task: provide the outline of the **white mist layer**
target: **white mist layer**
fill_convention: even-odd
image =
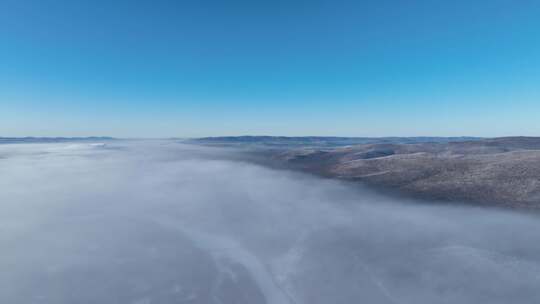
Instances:
[[[236,151],[182,145],[171,141],[113,142],[105,145],[72,143],[0,145],[0,303],[20,304],[35,303],[67,304],[90,303],[128,303],[132,304],[183,303],[257,304],[380,303],[540,303],[540,218],[513,213],[479,208],[442,206],[380,196],[360,187],[285,171],[272,170],[244,162]]]

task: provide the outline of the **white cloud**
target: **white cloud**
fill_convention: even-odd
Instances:
[[[539,238],[540,223],[536,217],[486,209],[429,205],[380,196],[362,188],[290,172],[269,169],[243,162],[235,151],[182,145],[169,141],[130,142],[118,141],[106,145],[74,144],[0,145],[0,249],[0,303],[136,303],[143,300],[148,303],[356,303],[535,303],[540,301],[540,243],[533,241]]]

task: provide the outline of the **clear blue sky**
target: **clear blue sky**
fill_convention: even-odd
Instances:
[[[540,135],[540,1],[513,0],[397,1],[378,0],[368,1],[310,1],[202,0],[196,1],[78,0],[0,0],[0,136],[72,136],[105,135],[124,137],[154,137],[256,134],[279,135],[405,136],[428,135],[475,135],[479,136]]]

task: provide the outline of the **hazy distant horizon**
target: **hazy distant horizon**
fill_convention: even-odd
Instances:
[[[88,138],[123,139],[134,139],[132,140],[143,139],[155,140],[164,139],[187,139],[210,138],[244,137],[270,137],[301,138],[316,137],[355,138],[371,138],[375,139],[380,138],[483,138],[487,139],[492,138],[517,137],[540,137],[540,134],[528,135],[518,134],[491,136],[469,135],[392,135],[372,136],[368,135],[364,136],[353,135],[349,136],[345,135],[321,135],[317,134],[311,135],[289,135],[277,134],[273,135],[263,134],[236,134],[232,135],[228,134],[215,134],[196,136],[159,136],[153,137],[121,136],[99,135],[25,135],[13,136],[0,134],[0,138],[47,138],[51,139],[58,138],[68,139],[73,138]]]
[[[49,133],[24,133],[14,132],[10,133],[6,132],[0,134],[0,138],[7,138],[11,137],[16,138],[28,137],[45,138],[63,137],[67,138],[88,137],[105,137],[131,139],[157,139],[180,138],[226,137],[238,137],[247,136],[260,137],[264,136],[275,137],[347,137],[351,138],[358,137],[373,138],[396,137],[466,137],[488,138],[509,137],[540,137],[540,132],[511,133],[511,132],[496,134],[454,133],[449,134],[441,133],[426,133],[412,134],[402,133],[398,134],[390,133],[386,134],[352,133],[329,133],[325,132],[319,133],[276,133],[272,132],[266,133],[194,133],[192,134],[188,132],[179,134],[146,136],[134,134],[130,135],[126,134],[104,133],[82,133],[60,132],[48,134]]]

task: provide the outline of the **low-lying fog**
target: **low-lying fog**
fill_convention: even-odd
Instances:
[[[240,161],[235,151],[184,145],[171,141],[127,142],[118,141],[101,145],[80,143],[0,145],[0,303],[19,304],[39,303],[62,304],[139,304],[200,303],[233,304],[404,303],[417,304],[540,303],[540,218],[511,212],[463,207],[444,207],[379,196],[359,187],[291,172],[273,170]]]

